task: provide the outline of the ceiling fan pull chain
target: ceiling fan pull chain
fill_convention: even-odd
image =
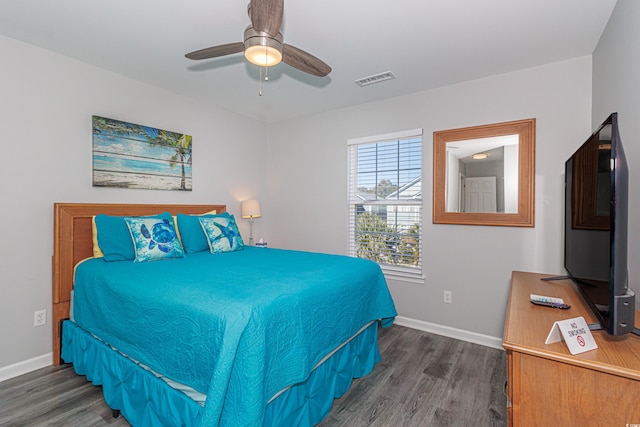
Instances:
[[[260,72],[259,85],[259,96],[262,96],[262,67],[259,67]]]
[[[268,81],[268,68],[269,68],[266,64],[268,64],[268,51],[266,45],[265,47],[265,81]]]

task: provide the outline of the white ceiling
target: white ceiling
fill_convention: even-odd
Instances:
[[[592,53],[615,5],[613,0],[286,0],[283,27],[284,41],[318,56],[334,69],[326,78],[309,76],[282,63],[269,70],[269,82],[263,82],[263,96],[259,96],[259,68],[246,62],[242,54],[201,61],[185,59],[184,53],[219,44],[241,41],[249,19],[246,12],[247,0],[0,0],[0,33],[120,74],[266,122],[272,122],[391,97],[585,55]],[[391,70],[398,78],[363,88],[356,85],[353,80]]]

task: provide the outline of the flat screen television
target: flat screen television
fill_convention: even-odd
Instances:
[[[628,217],[628,168],[618,128],[617,113],[613,113],[605,121],[565,163],[565,240],[564,267],[599,320],[598,324],[590,325],[590,329],[603,329],[613,335],[623,335],[634,331],[635,296],[629,285],[627,263]]]

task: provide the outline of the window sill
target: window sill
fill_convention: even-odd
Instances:
[[[397,270],[388,268],[381,266],[384,275],[387,280],[401,281],[406,282],[418,284],[424,284],[426,279],[425,275],[421,273],[417,273],[402,271]]]

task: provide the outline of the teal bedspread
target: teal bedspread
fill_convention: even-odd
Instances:
[[[186,258],[144,263],[122,262],[106,262],[100,259],[90,259],[80,264],[76,270],[74,298],[74,316],[77,324],[133,358],[172,379],[188,385],[208,396],[201,419],[203,425],[261,425],[268,400],[277,392],[308,377],[311,371],[325,356],[371,320],[382,319],[385,327],[392,323],[396,311],[379,265],[369,261],[342,256],[273,249],[248,247],[243,251],[212,255],[207,252],[189,254]]]

